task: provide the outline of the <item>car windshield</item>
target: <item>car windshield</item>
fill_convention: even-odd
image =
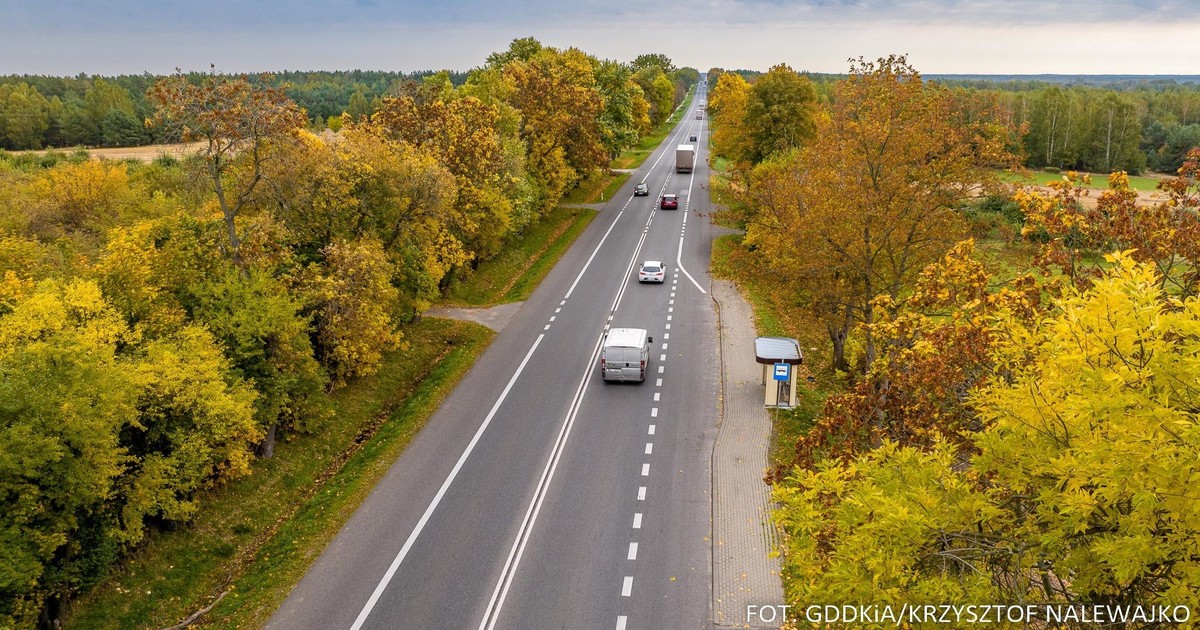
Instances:
[[[647,265],[643,267],[643,271],[651,273],[655,273],[660,271],[660,267],[652,265]]]

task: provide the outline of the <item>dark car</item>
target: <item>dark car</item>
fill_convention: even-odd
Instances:
[[[635,185],[634,196],[648,196],[649,194],[648,186],[643,182],[641,182]]]
[[[678,195],[669,193],[661,196],[659,205],[660,209],[678,209]]]
[[[689,136],[689,141],[692,142],[696,142],[697,140],[697,136],[693,135],[691,136]]]

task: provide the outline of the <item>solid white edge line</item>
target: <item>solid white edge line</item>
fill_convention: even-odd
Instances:
[[[498,621],[508,591],[514,578],[525,548],[557,466],[591,380],[592,368],[599,356],[603,335],[597,337],[593,352],[585,368],[576,392],[555,442],[541,478],[535,488],[534,497],[519,528],[495,589],[479,626],[480,630],[491,630]]]
[[[425,526],[434,511],[485,431],[545,336],[541,333],[534,342],[462,454],[412,531],[394,560],[353,623],[350,630],[359,630],[367,618]]]
[[[563,298],[564,302],[569,299],[582,277],[598,252],[623,214],[625,210],[621,210],[614,219],[607,230],[604,235],[591,254],[583,267],[571,285],[568,291]]]

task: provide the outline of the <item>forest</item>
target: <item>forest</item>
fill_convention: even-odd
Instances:
[[[1188,147],[1200,144],[1200,84],[1191,77],[1035,77],[1021,80],[1010,76],[972,77],[947,75],[932,80],[971,93],[975,99],[998,100],[1013,123],[1026,129],[1021,152],[1025,166],[1106,173],[1111,171],[1172,173],[1182,165]],[[69,77],[21,76],[0,77],[0,149],[12,150],[79,147],[123,147],[175,141],[166,129],[143,125],[153,109],[145,94],[158,77],[141,75],[112,77],[86,76]],[[310,130],[339,129],[344,115],[357,119],[378,109],[382,98],[399,94],[408,86],[436,74],[458,87],[464,83],[471,72],[427,71],[407,73],[356,70],[336,72],[280,72],[267,77],[247,77],[254,84],[281,89],[308,114]],[[822,91],[846,75],[803,73]],[[748,80],[763,73],[757,71],[735,70]],[[641,80],[642,89],[650,88],[648,77]]]
[[[627,63],[596,58],[577,49],[558,50],[525,37],[463,77],[444,72],[414,78],[382,73],[233,77],[215,74],[29,81],[4,84],[6,133],[47,140],[50,100],[62,107],[53,132],[76,143],[76,131],[124,140],[168,139],[199,143],[196,156],[150,162],[91,160],[86,153],[0,154],[0,546],[0,627],[53,627],[69,599],[95,585],[152,533],[186,525],[200,509],[203,492],[249,474],[289,435],[317,434],[336,412],[329,394],[379,369],[383,353],[407,346],[404,327],[428,308],[452,279],[470,273],[546,214],[586,175],[607,171],[612,158],[670,116],[700,75],[651,53]],[[31,103],[45,124],[14,131],[18,103]],[[345,120],[336,136],[312,133],[325,111]],[[367,102],[357,114],[341,107]]]
[[[1195,492],[1200,475],[1200,199],[1200,145],[1183,142],[1174,175],[1159,181],[1156,199],[1139,200],[1118,160],[1101,191],[1074,171],[1043,187],[1013,185],[998,174],[1020,166],[1029,147],[1063,149],[1062,127],[1090,119],[1081,129],[1115,129],[1123,106],[1135,113],[1142,104],[1181,125],[1195,125],[1187,90],[1167,90],[1144,102],[1132,95],[1053,87],[1006,94],[924,80],[903,56],[853,62],[848,77],[822,87],[782,65],[748,82],[741,74],[709,70],[713,149],[726,168],[714,188],[731,203],[725,217],[746,231],[717,242],[714,266],[761,290],[756,302],[771,315],[767,323],[801,339],[816,377],[798,408],[776,413],[774,430],[785,434],[770,474],[780,532],[786,603],[925,605],[968,603],[1187,607],[1200,606],[1200,521]],[[1099,157],[1095,140],[1075,145]],[[1039,115],[1014,115],[1023,106]]]

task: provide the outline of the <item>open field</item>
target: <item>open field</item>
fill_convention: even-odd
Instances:
[[[164,155],[179,159],[197,151],[203,146],[203,142],[193,142],[191,143],[161,144],[133,147],[109,148],[90,148],[82,147],[10,152],[15,155],[32,154],[38,155],[53,151],[64,153],[73,153],[80,150],[84,150],[94,159],[121,160],[136,160],[144,162],[150,162]]]

